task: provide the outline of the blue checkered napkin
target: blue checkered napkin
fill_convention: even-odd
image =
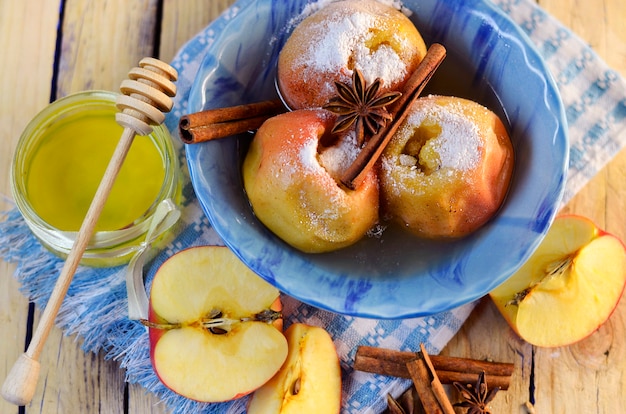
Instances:
[[[570,130],[571,148],[570,167],[564,204],[626,144],[626,83],[616,72],[608,68],[586,44],[529,0],[504,0],[496,3],[525,30],[543,55],[558,84],[566,109]],[[124,268],[93,269],[80,267],[76,274],[61,309],[57,322],[66,334],[76,334],[82,338],[84,350],[88,352],[104,352],[107,357],[117,360],[126,371],[127,381],[138,384],[154,394],[175,413],[186,414],[211,413],[242,413],[245,409],[245,399],[225,404],[201,404],[176,395],[161,384],[151,368],[146,330],[136,322],[128,320]],[[287,323],[302,322],[325,327],[333,337],[341,362],[343,374],[343,400],[345,413],[380,413],[386,406],[385,396],[388,392],[397,397],[409,384],[407,380],[388,378],[355,371],[351,369],[358,344],[415,351],[423,341],[430,353],[437,354],[459,329],[475,305],[469,304],[454,310],[428,317],[399,320],[377,320],[342,316],[314,308],[289,297],[283,297],[284,311],[288,318]],[[63,262],[45,250],[31,234],[15,208],[7,213],[0,225],[0,254],[5,260],[17,263],[16,277],[22,285],[22,293],[44,308]],[[176,138],[179,117],[188,112],[187,103],[191,86],[207,50],[226,23],[234,17],[247,0],[240,0],[213,23],[187,43],[179,52],[173,62],[180,75],[174,109],[166,118],[166,124]],[[183,192],[182,215],[174,240],[154,259],[148,271],[147,279],[148,289],[155,270],[171,255],[190,246],[222,243],[201,210],[187,176]],[[181,160],[185,149],[179,148]]]

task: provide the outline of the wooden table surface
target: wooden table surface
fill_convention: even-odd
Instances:
[[[80,1],[0,0],[0,39],[2,58],[0,79],[0,211],[11,208],[9,170],[13,151],[21,132],[30,119],[52,100],[74,92],[89,89],[118,90],[120,83],[142,56],[153,56],[169,62],[179,48],[231,4],[233,0],[107,0]],[[516,368],[510,390],[499,393],[492,405],[493,413],[524,413],[526,401],[534,401],[536,413],[626,413],[626,301],[622,300],[616,312],[593,336],[573,346],[553,349],[536,348],[520,340],[508,327],[489,300],[483,299],[465,324],[443,352],[450,355],[514,362]],[[164,413],[168,411],[141,388],[124,383],[124,373],[115,362],[107,361],[100,355],[85,354],[80,348],[80,339],[65,336],[54,327],[41,358],[41,374],[36,393],[30,405],[19,408],[0,399],[0,413]],[[609,65],[626,77],[626,6],[622,0],[540,0],[539,4],[589,43]],[[626,150],[622,152],[564,208],[564,212],[578,213],[591,218],[600,226],[626,241]],[[14,266],[0,261],[0,320],[3,332],[0,344],[0,377],[1,381],[25,347],[25,340],[40,315],[18,291],[19,286],[13,278]]]

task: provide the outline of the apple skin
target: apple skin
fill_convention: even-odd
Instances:
[[[589,219],[575,215],[564,215],[556,218],[543,241],[527,262],[511,277],[491,292],[490,296],[512,329],[524,340],[534,345],[544,347],[557,347],[573,344],[591,335],[610,317],[622,296],[626,282],[626,248],[618,238],[600,229]]]
[[[270,230],[285,242],[306,253],[321,253],[335,250],[351,245],[363,237],[378,221],[378,183],[375,171],[370,171],[354,191],[341,186],[335,176],[336,170],[342,168],[329,162],[323,166],[324,154],[320,154],[321,148],[320,140],[330,133],[336,117],[328,111],[318,109],[293,111],[270,118],[258,130],[245,157],[242,169],[244,187],[256,217]]]
[[[289,355],[278,373],[269,381],[254,393],[248,405],[247,414],[292,414],[323,413],[328,414],[339,413],[341,408],[341,373],[339,361],[333,341],[327,331],[322,328],[301,323],[291,324],[285,333],[289,346]]]
[[[281,305],[278,291],[247,268],[228,248],[220,246],[203,246],[186,249],[172,256],[157,270],[151,288],[149,318],[150,357],[155,372],[162,383],[176,393],[191,399],[204,402],[220,402],[235,399],[248,394],[265,383],[279,370],[287,355],[287,342],[282,332],[282,318],[271,321],[254,320],[255,315],[268,309],[280,311]],[[222,312],[221,317],[235,321],[231,326],[223,326],[224,331],[212,331],[201,324],[203,318],[215,321],[209,314],[217,308]],[[253,320],[240,321],[251,316]]]

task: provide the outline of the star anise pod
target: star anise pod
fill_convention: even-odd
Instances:
[[[371,136],[375,134],[393,118],[385,107],[395,101],[401,96],[400,92],[395,91],[379,94],[379,90],[382,83],[381,78],[376,78],[372,84],[367,87],[361,71],[354,69],[352,79],[352,86],[341,82],[335,82],[338,94],[327,103],[324,108],[339,115],[331,133],[337,133],[345,131],[355,124],[356,135],[359,146],[364,142],[366,130]]]
[[[458,382],[452,383],[461,395],[464,401],[454,404],[454,406],[468,408],[467,414],[491,414],[488,404],[493,400],[500,387],[496,387],[490,390],[488,389],[485,377],[485,373],[484,371],[479,374],[478,379],[475,385],[470,384],[464,385]]]

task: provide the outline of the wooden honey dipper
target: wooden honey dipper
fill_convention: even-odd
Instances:
[[[144,58],[139,63],[139,67],[133,68],[129,73],[129,78],[121,83],[120,89],[122,93],[116,101],[116,107],[122,111],[116,114],[116,120],[124,129],[78,233],[72,248],[66,260],[26,352],[20,356],[6,378],[1,390],[4,399],[16,405],[26,405],[31,401],[36,389],[40,368],[38,359],[64,299],[74,274],[92,236],[99,217],[136,134],[146,135],[152,132],[152,125],[162,124],[165,117],[163,113],[170,111],[173,105],[172,97],[176,94],[176,87],[173,82],[177,79],[177,73],[174,68],[156,59]]]

